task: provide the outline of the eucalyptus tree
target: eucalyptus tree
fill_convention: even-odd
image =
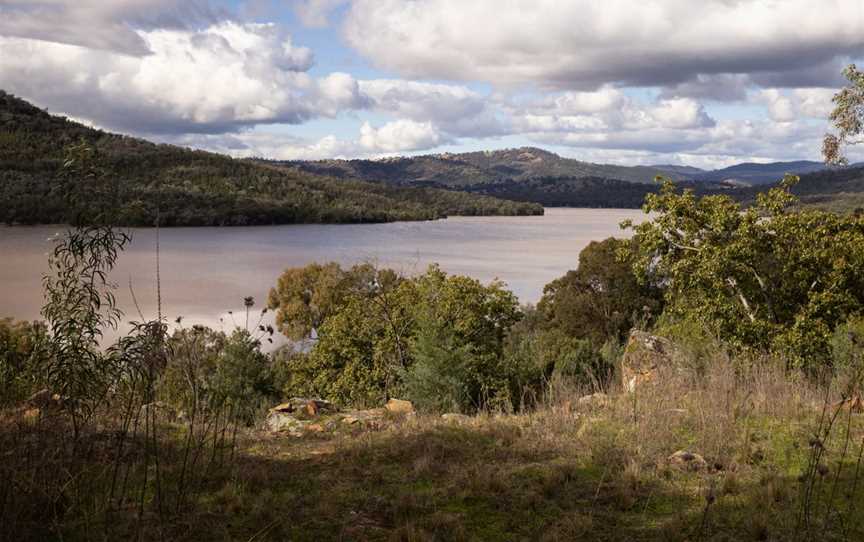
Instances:
[[[828,338],[837,325],[864,310],[864,218],[797,208],[797,198],[789,192],[799,178],[788,175],[779,186],[759,195],[755,204],[747,208],[725,195],[698,197],[690,190],[679,192],[671,181],[663,179],[660,193],[647,196],[643,209],[655,217],[638,225],[624,224],[633,229],[639,252],[633,267],[640,279],[665,283],[668,311],[701,323],[735,348],[777,352],[787,356],[789,365],[810,368],[828,359]]]

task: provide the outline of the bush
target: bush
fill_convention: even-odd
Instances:
[[[38,384],[39,375],[34,369],[32,357],[40,337],[44,334],[44,325],[37,322],[21,322],[8,318],[0,318],[0,405],[8,405],[25,399],[35,391]]]
[[[834,367],[838,369],[856,367],[860,362],[864,353],[864,318],[858,317],[849,320],[836,328],[831,338],[831,343],[832,359]]]
[[[235,330],[230,336],[199,325],[189,329],[178,330],[168,339],[169,352],[167,366],[159,384],[159,395],[163,400],[184,409],[190,409],[203,405],[216,409],[230,407],[238,418],[250,424],[259,410],[280,397],[275,384],[271,359],[260,351],[260,342],[252,337],[246,330]]]
[[[380,403],[394,396],[406,396],[427,407],[470,411],[492,405],[510,404],[511,389],[502,355],[504,340],[511,327],[521,316],[515,296],[499,283],[485,285],[468,277],[449,275],[432,265],[425,274],[412,279],[400,278],[393,270],[356,266],[348,274],[365,277],[361,280],[350,280],[339,299],[329,304],[327,314],[316,328],[318,337],[308,355],[287,355],[292,369],[285,379],[287,393],[319,396],[342,405],[363,406]],[[344,273],[333,268],[333,275],[343,276],[339,283],[345,285]],[[280,291],[295,290],[283,281]],[[301,269],[292,273],[292,277],[308,275]],[[294,313],[305,314],[309,311],[302,307]],[[422,383],[427,377],[435,380]]]

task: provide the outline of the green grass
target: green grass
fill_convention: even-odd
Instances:
[[[672,375],[638,391],[638,396],[616,395],[606,407],[565,408],[568,397],[530,413],[515,415],[482,415],[464,424],[448,423],[433,415],[390,419],[383,430],[348,428],[296,438],[248,430],[240,435],[235,461],[198,478],[188,506],[160,517],[148,490],[148,507],[140,530],[142,540],[420,540],[598,540],[603,541],[864,540],[864,518],[855,505],[864,498],[864,483],[856,483],[856,465],[864,431],[864,415],[842,412],[829,435],[821,439],[826,451],[820,475],[805,477],[821,412],[821,389],[777,372],[758,370],[743,375],[725,367],[712,369],[698,379]],[[109,540],[129,538],[139,530],[135,507],[118,507],[108,524],[82,522],[83,511],[67,510],[56,525],[64,540]],[[176,487],[182,429],[163,427],[160,457],[164,488]],[[710,468],[694,472],[668,465],[667,457],[680,448],[703,455]],[[814,491],[808,505],[803,496],[810,481]],[[86,486],[99,491],[98,475]],[[98,453],[89,472],[99,473]]]

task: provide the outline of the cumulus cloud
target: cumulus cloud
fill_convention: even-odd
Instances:
[[[752,100],[766,107],[770,118],[777,122],[790,122],[800,118],[827,119],[832,107],[833,90],[821,88],[802,88],[789,91],[775,88],[761,90]]]
[[[765,0],[667,0],[661,3],[638,0],[610,0],[599,3],[592,0],[513,2],[493,0],[419,0],[411,3],[394,0],[355,0],[344,22],[344,34],[351,45],[376,64],[409,77],[479,80],[508,84],[537,84],[564,87],[597,87],[607,83],[632,86],[668,86],[688,81],[699,75],[757,73],[766,79],[779,74],[786,78],[832,65],[836,58],[860,54],[864,45],[864,10],[859,0],[786,0],[782,2]]]
[[[160,141],[196,148],[204,148],[238,157],[259,157],[288,160],[313,160],[335,158],[347,158],[392,156],[401,153],[431,149],[451,141],[430,122],[417,122],[401,119],[376,127],[367,122],[362,124],[356,138],[340,138],[331,134],[312,141],[276,131],[255,129],[233,134],[170,134],[158,137]]]
[[[140,133],[193,132],[222,132],[262,123],[299,123],[318,116],[334,116],[343,110],[364,107],[366,103],[355,80],[348,74],[334,73],[322,78],[313,78],[306,71],[312,66],[312,52],[307,48],[295,46],[277,25],[223,22],[200,30],[138,30],[138,35],[151,53],[138,57],[58,43],[11,37],[0,37],[0,78],[7,90],[27,97],[53,110],[88,119],[104,127]]]
[[[698,74],[690,79],[664,88],[661,94],[664,98],[687,97],[702,100],[712,100],[720,102],[733,102],[747,100],[748,90],[755,84],[747,74],[716,74],[712,75]]]
[[[636,132],[654,129],[685,129],[706,128],[714,125],[715,120],[707,114],[702,104],[690,98],[660,98],[650,103],[635,100],[620,90],[607,86],[595,91],[569,91],[553,97],[548,97],[535,104],[530,104],[514,115],[515,125],[524,131],[581,132],[627,131]]]
[[[497,114],[489,97],[463,86],[403,80],[380,79],[359,81],[360,90],[369,100],[370,106],[377,111],[419,122],[432,122],[442,130],[455,136],[481,137],[503,134],[508,130],[503,121]]]
[[[443,143],[445,139],[431,122],[417,122],[405,119],[389,122],[378,128],[374,128],[367,122],[362,125],[359,140],[360,146],[370,152],[387,153],[427,149],[437,146]]]
[[[145,40],[136,30],[161,28],[178,29],[187,29],[203,24],[211,24],[228,16],[225,11],[211,8],[205,0],[39,0],[0,0],[0,35],[37,39],[139,56],[151,53]]]

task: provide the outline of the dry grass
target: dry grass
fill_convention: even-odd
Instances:
[[[858,540],[864,537],[863,515],[853,505],[864,496],[856,471],[864,427],[859,415],[843,410],[827,437],[819,429],[826,397],[824,388],[787,374],[767,362],[742,369],[720,359],[701,374],[672,371],[634,393],[613,395],[606,405],[578,405],[579,390],[557,390],[558,400],[530,413],[515,415],[484,414],[461,424],[426,415],[396,421],[384,430],[293,438],[268,436],[253,431],[243,435],[235,463],[201,486],[187,512],[166,519],[161,529],[143,529],[142,539],[213,540],[763,540]],[[134,532],[124,521],[133,521],[132,515],[117,517],[111,531],[88,531],[68,515],[57,518],[65,539],[111,539],[111,534]],[[679,469],[666,461],[678,449],[702,455],[708,467],[698,470]],[[814,435],[821,435],[819,465],[808,478]],[[829,405],[840,391],[830,391]],[[843,389],[838,380],[831,389]]]

